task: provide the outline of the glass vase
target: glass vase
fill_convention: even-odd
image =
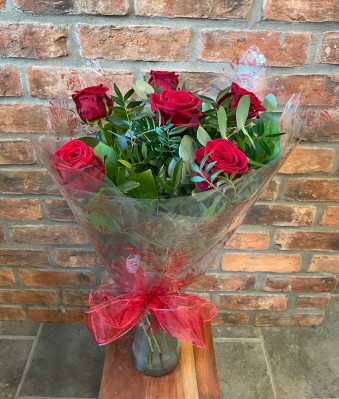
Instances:
[[[146,329],[149,323],[143,322],[137,326],[133,343],[131,349],[131,359],[133,364],[138,371],[146,375],[157,377],[163,376],[173,371],[180,361],[181,355],[181,349],[179,340],[171,336],[164,331],[160,331],[152,336],[148,336]]]

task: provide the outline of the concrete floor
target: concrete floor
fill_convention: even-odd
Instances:
[[[296,328],[215,327],[214,331],[216,351],[222,399],[339,399],[339,294],[332,295],[323,326],[315,328]],[[48,323],[42,324],[27,322],[4,322],[0,323],[0,399],[90,398],[97,399],[98,395],[105,352],[105,348],[97,346],[84,325],[80,324]]]

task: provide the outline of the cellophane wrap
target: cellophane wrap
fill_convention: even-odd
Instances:
[[[221,251],[266,186],[275,175],[299,140],[301,128],[304,122],[298,96],[294,96],[288,104],[280,118],[280,130],[285,133],[281,138],[281,154],[266,165],[233,181],[223,196],[216,190],[204,200],[198,201],[194,196],[153,200],[131,198],[121,193],[107,177],[95,178],[83,171],[73,170],[74,175],[87,182],[88,192],[76,190],[61,185],[53,166],[53,153],[70,139],[95,134],[94,128],[79,123],[68,101],[51,103],[50,131],[42,138],[30,137],[48,170],[77,219],[86,232],[103,265],[111,276],[113,283],[99,286],[92,291],[89,300],[90,308],[85,313],[86,323],[98,344],[106,344],[120,337],[141,321],[147,314],[151,312],[153,330],[163,329],[172,336],[185,340],[197,346],[205,346],[203,324],[212,319],[216,311],[215,306],[184,291],[193,283],[203,278],[212,262]],[[270,90],[260,86],[260,81],[266,81],[265,68],[257,53],[252,58],[252,65],[244,60],[238,62],[238,83],[250,90],[260,89],[261,99]]]

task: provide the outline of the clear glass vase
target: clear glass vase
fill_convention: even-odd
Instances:
[[[165,375],[173,371],[180,361],[181,355],[181,349],[179,340],[171,336],[164,331],[161,331],[151,337],[147,334],[146,329],[149,323],[145,322],[141,323],[137,326],[133,343],[131,349],[131,359],[133,364],[138,371],[146,375],[156,377]]]

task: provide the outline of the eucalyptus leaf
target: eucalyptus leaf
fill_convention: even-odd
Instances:
[[[272,94],[268,94],[265,98],[263,102],[263,105],[266,111],[270,112],[271,111],[275,111],[275,110],[277,107],[277,102],[276,97]]]
[[[197,148],[197,146],[195,142],[190,136],[186,135],[185,135],[181,141],[179,148],[179,155],[183,160],[185,163],[189,163],[193,158],[194,156],[194,152]]]
[[[238,104],[238,106],[236,112],[236,116],[237,126],[238,130],[242,130],[245,126],[246,120],[247,120],[250,106],[250,95],[246,95],[242,97],[241,98]]]
[[[203,145],[205,148],[207,141],[213,140],[211,138],[204,128],[200,125],[199,126],[197,132],[197,138],[201,145]]]
[[[135,84],[132,82],[131,81],[131,85],[134,90],[140,98],[147,100],[147,98],[148,98],[146,93]]]
[[[154,90],[153,86],[152,86],[143,80],[137,80],[136,82],[136,86],[145,93],[148,94],[154,93],[155,90]]]
[[[218,110],[217,115],[220,133],[222,138],[227,139],[227,118],[225,109],[222,107],[221,106]]]

